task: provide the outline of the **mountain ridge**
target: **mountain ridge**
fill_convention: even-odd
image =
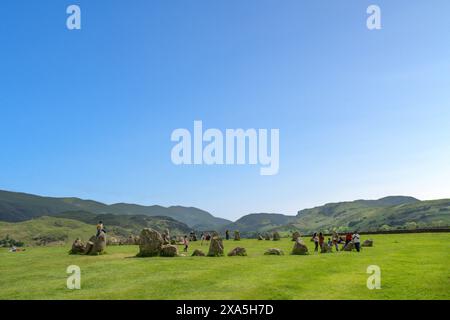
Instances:
[[[48,197],[19,192],[15,192],[0,190],[0,220],[10,222],[19,222],[46,215],[49,216],[63,212],[77,211],[79,210],[99,214],[119,214],[132,215],[165,216],[175,219],[186,224],[191,228],[205,227],[211,229],[219,228],[222,225],[232,222],[222,218],[215,217],[207,211],[193,207],[174,206],[166,207],[157,205],[145,206],[136,204],[118,203],[109,205],[96,201],[90,199],[86,200],[75,197]]]

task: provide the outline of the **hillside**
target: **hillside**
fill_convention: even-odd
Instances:
[[[261,233],[268,232],[275,229],[281,228],[295,221],[295,217],[281,214],[271,213],[254,213],[242,217],[235,222],[224,226],[221,229],[221,231],[228,230],[232,231],[239,230],[242,236],[253,236],[257,233]]]
[[[139,234],[143,228],[152,228],[161,232],[169,229],[171,233],[179,235],[187,234],[192,230],[187,225],[172,218],[161,216],[130,215],[108,214],[96,214],[84,211],[70,211],[52,215],[52,216],[60,218],[76,220],[81,221],[94,227],[101,219],[108,233],[112,232],[118,235],[128,237],[130,233]]]
[[[162,232],[168,228],[172,235],[182,235],[190,232],[190,228],[186,225],[171,218],[165,217],[149,217],[141,215],[116,215],[110,214],[98,215],[87,212],[76,211],[78,212],[67,212],[59,214],[55,216],[44,216],[21,222],[12,223],[6,222],[0,222],[0,240],[8,235],[15,240],[23,241],[27,245],[54,244],[70,243],[78,237],[86,240],[96,232],[96,224],[100,219],[104,222],[108,236],[122,238],[126,238],[131,234],[139,234],[142,228],[149,227]]]
[[[120,203],[109,205],[103,203],[90,200],[84,200],[77,198],[64,198],[44,197],[23,193],[4,191],[0,191],[0,221],[15,222],[25,221],[37,217],[48,215],[55,215],[63,212],[76,211],[82,211],[91,212],[95,214],[112,214],[131,215],[162,216],[169,217],[184,223],[194,229],[216,229],[223,225],[230,223],[231,221],[224,219],[215,217],[209,213],[200,209],[192,207],[174,206],[169,207],[155,206],[145,206],[133,204]]]
[[[239,230],[243,236],[253,236],[259,233],[278,231],[287,234],[291,231],[298,230],[304,233],[311,233],[317,231],[330,231],[334,229],[344,231],[357,229],[361,231],[369,231],[425,227],[450,226],[450,199],[423,201],[410,197],[398,196],[393,196],[374,200],[359,200],[347,202],[331,203],[309,209],[300,210],[296,216],[291,216],[280,214],[256,213],[244,216],[235,222],[222,227],[220,231],[229,230]]]
[[[371,231],[372,230],[422,227],[445,226],[450,225],[450,199],[422,201],[409,197],[389,197],[377,200],[359,200],[350,202],[332,203],[310,209],[306,209],[299,211],[294,226],[306,232],[311,232],[319,230],[330,230],[337,228],[342,231],[349,230]]]
[[[87,240],[91,236],[95,234],[95,225],[93,226],[80,221],[45,216],[22,222],[16,223],[0,222],[0,238],[4,238],[8,235],[12,238],[23,242],[27,245],[45,244],[52,243],[70,243],[78,237]]]

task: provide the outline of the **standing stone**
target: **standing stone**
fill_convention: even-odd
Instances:
[[[264,240],[264,238],[261,234],[258,236],[258,240]]]
[[[292,252],[293,255],[304,255],[308,254],[308,249],[306,245],[301,240],[297,240],[294,245]]]
[[[210,241],[210,245],[208,253],[208,256],[223,256],[224,254],[224,248],[222,240],[219,236],[215,235],[217,236],[213,236]]]
[[[368,239],[364,241],[361,246],[364,247],[373,247],[373,241],[372,239]]]
[[[265,235],[265,240],[271,240],[270,236],[267,232]]]
[[[280,240],[280,236],[278,232],[276,230],[273,234],[273,241],[278,241]]]
[[[81,241],[82,240],[78,238],[73,242],[72,247],[70,253],[73,254],[83,254],[85,251],[85,244]]]
[[[227,256],[247,256],[246,249],[241,247],[237,247],[235,248],[227,254],[229,255]]]
[[[284,252],[281,250],[277,248],[271,248],[267,250],[264,254],[265,255],[284,255]]]
[[[93,242],[93,245],[92,249],[90,253],[91,255],[95,255],[103,253],[106,247],[106,234],[103,232],[101,232],[98,237],[92,236],[94,237],[91,237],[90,241]]]
[[[164,241],[160,233],[150,228],[146,228],[141,231],[140,237],[140,242],[139,246],[140,250],[137,256],[142,257],[146,257],[157,256],[159,255]]]
[[[292,235],[292,241],[297,241],[297,239],[301,237],[301,234],[297,231],[295,231]]]
[[[192,256],[205,256],[205,253],[201,250],[197,249],[196,248],[192,254]]]
[[[174,245],[167,244],[162,246],[160,252],[160,256],[167,257],[174,257],[178,256],[178,247]]]
[[[86,244],[84,252],[84,254],[89,255],[90,255],[93,248],[94,244],[92,241],[88,241]]]
[[[236,230],[234,234],[234,240],[236,241],[240,241],[240,232]]]

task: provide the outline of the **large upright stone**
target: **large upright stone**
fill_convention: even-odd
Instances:
[[[85,252],[85,254],[92,255],[97,255],[103,253],[106,247],[106,234],[102,231],[98,237],[94,236],[92,236],[89,240],[86,245]]]
[[[295,255],[304,255],[308,254],[308,249],[306,245],[302,241],[298,239],[299,240],[295,241],[294,246],[292,250],[292,254]]]
[[[140,250],[137,256],[142,257],[146,257],[157,256],[159,255],[164,242],[163,238],[159,232],[150,228],[146,228],[141,231],[140,238],[140,242],[139,246]]]
[[[216,235],[211,238],[210,245],[208,253],[208,256],[223,256],[224,254],[224,248],[222,240],[219,236]]]
[[[234,236],[234,240],[236,241],[240,241],[240,232],[239,231],[235,231]]]
[[[272,237],[273,241],[279,241],[280,239],[280,234],[276,231],[274,232]]]
[[[174,257],[178,256],[178,247],[174,245],[167,244],[162,246],[160,252],[160,256],[167,257]]]

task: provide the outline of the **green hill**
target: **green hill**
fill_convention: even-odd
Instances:
[[[310,209],[306,209],[299,211],[294,225],[305,232],[313,232],[319,230],[331,230],[334,228],[338,228],[343,231],[349,230],[372,231],[383,229],[395,229],[425,227],[450,226],[450,199],[423,201],[408,197],[390,197],[372,201],[360,200],[349,202],[333,203]]]
[[[268,232],[275,229],[281,228],[295,221],[295,217],[281,214],[271,213],[254,213],[242,217],[235,222],[224,226],[221,229],[221,231],[228,230],[232,231],[239,230],[242,236],[253,236],[257,233],[261,233]]]
[[[107,231],[118,235],[128,237],[130,233],[137,234],[144,228],[152,228],[161,232],[169,229],[172,234],[182,235],[183,234],[187,234],[192,230],[187,225],[172,218],[161,216],[129,215],[107,214],[96,214],[84,211],[69,211],[62,213],[51,215],[55,217],[81,221],[90,225],[96,225],[98,221],[102,221]]]
[[[329,231],[336,229],[343,231],[351,230],[372,231],[398,229],[437,227],[450,226],[450,199],[423,201],[410,197],[398,196],[392,196],[374,200],[359,200],[348,202],[331,203],[309,209],[300,210],[296,216],[291,216],[280,214],[270,214],[266,213],[250,214],[242,217],[234,223],[223,226],[220,230],[239,230],[243,236],[253,236],[258,233],[278,231],[284,233],[291,231],[298,230],[303,233],[311,233],[317,231]]]
[[[0,221],[15,222],[25,221],[37,217],[48,215],[52,215],[70,211],[82,211],[91,212],[95,214],[145,215],[146,216],[163,216],[172,218],[186,224],[191,228],[198,229],[216,229],[223,225],[230,223],[231,221],[224,219],[215,217],[206,211],[192,207],[173,206],[169,207],[155,206],[145,206],[133,204],[120,203],[109,205],[103,203],[90,200],[84,200],[77,198],[64,198],[44,197],[23,193],[4,191],[0,191]]]
[[[70,243],[78,237],[86,240],[96,233],[96,224],[100,219],[104,223],[108,236],[122,238],[126,238],[131,234],[138,235],[143,228],[148,227],[155,229],[161,232],[169,228],[172,235],[182,235],[190,232],[190,228],[186,225],[171,218],[165,217],[149,217],[141,215],[116,215],[110,214],[98,215],[87,212],[78,211],[76,212],[66,212],[52,216],[44,216],[21,222],[12,223],[6,222],[0,222],[0,239],[4,239],[7,235],[15,240],[21,241],[28,245],[57,244]]]
[[[16,223],[0,222],[0,238],[3,239],[8,235],[12,238],[23,242],[27,245],[58,243],[66,243],[71,242],[78,237],[87,240],[91,236],[95,234],[95,225],[93,226],[80,221],[45,216],[22,222]]]

